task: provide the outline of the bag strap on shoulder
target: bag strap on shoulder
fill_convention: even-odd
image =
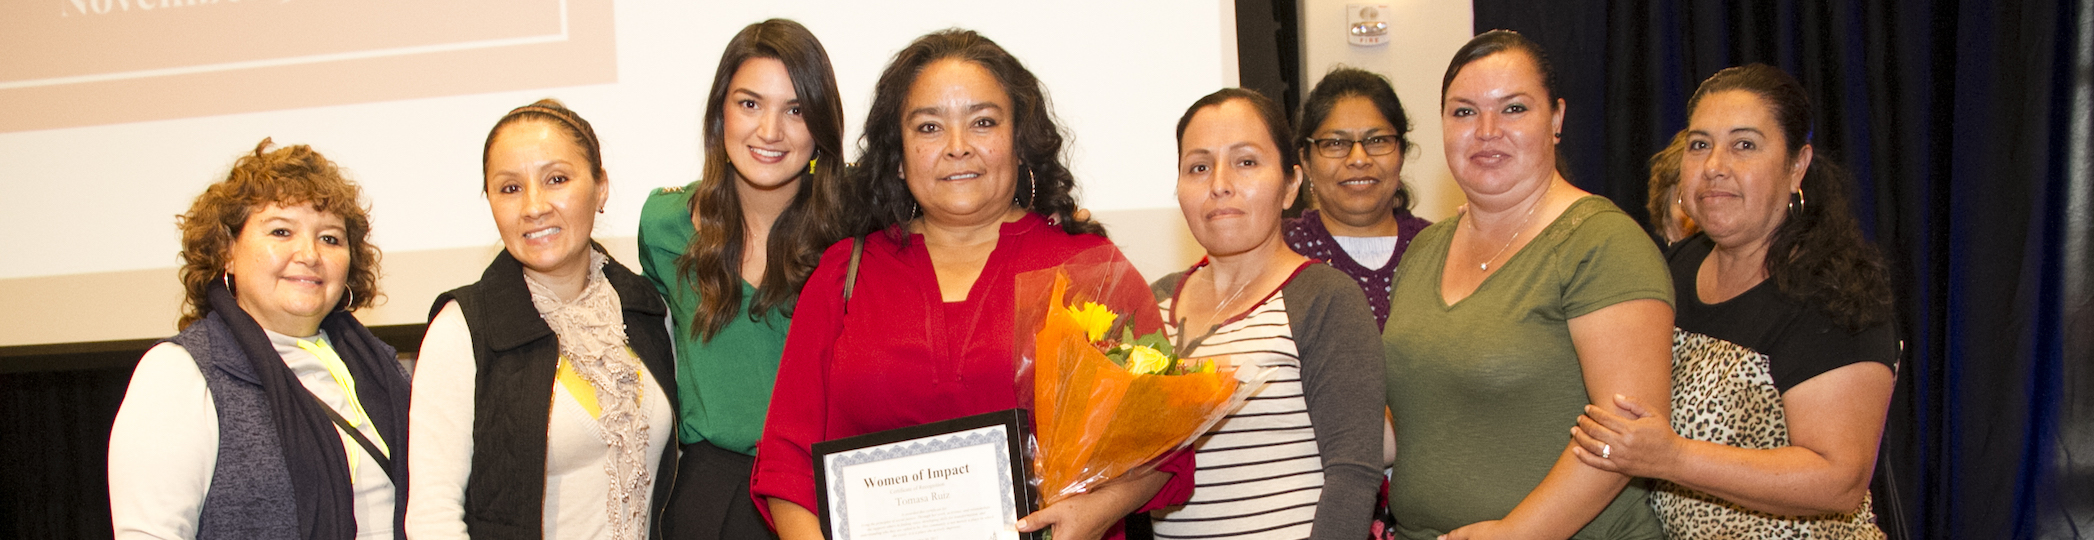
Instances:
[[[301,387],[320,409],[325,412],[336,426],[366,451],[380,467],[387,477],[397,482],[397,477],[394,473],[392,460],[345,418],[308,389]]]

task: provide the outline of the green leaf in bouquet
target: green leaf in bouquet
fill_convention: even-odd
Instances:
[[[1110,348],[1105,351],[1105,356],[1115,364],[1123,369],[1127,367],[1128,360],[1131,350],[1124,343]]]
[[[1137,338],[1133,338],[1129,341],[1136,345],[1152,348],[1176,360],[1177,357],[1173,345],[1161,330]]]

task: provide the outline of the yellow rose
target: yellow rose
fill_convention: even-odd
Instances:
[[[1117,319],[1117,315],[1104,306],[1093,302],[1086,302],[1080,307],[1068,308],[1070,315],[1075,319],[1079,326],[1084,329],[1089,340],[1094,342],[1102,340],[1105,334]]]
[[[1166,355],[1152,348],[1141,346],[1132,346],[1128,359],[1127,368],[1133,374],[1160,374],[1165,372],[1173,361]]]

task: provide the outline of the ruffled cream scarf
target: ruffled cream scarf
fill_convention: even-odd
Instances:
[[[607,511],[613,539],[640,539],[647,509],[644,503],[652,480],[646,457],[650,440],[647,413],[641,405],[642,394],[641,365],[628,348],[621,302],[601,270],[608,260],[602,253],[590,250],[590,270],[584,290],[574,301],[562,302],[550,288],[525,276],[535,307],[557,336],[560,353],[578,374],[596,390],[601,413],[598,422],[610,449],[605,467],[610,483]]]

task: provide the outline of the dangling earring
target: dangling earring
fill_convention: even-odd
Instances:
[[[229,272],[222,271],[222,282],[229,294],[233,294],[233,290],[230,284],[229,277]]]
[[[813,158],[809,161],[807,170],[807,174],[811,175],[815,174],[818,161],[818,156]]]
[[[1800,215],[1807,209],[1807,201],[1800,189],[1794,191],[1788,208],[1791,214]]]
[[[1020,206],[1029,207],[1037,201],[1037,182],[1036,177],[1032,169],[1029,167],[1027,168],[1028,176],[1029,192],[1027,201]]]

